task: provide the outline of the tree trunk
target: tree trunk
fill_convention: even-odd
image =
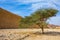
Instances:
[[[41,27],[42,33],[43,34],[44,34],[44,30],[43,26]]]
[[[44,34],[44,21],[42,20],[41,22],[41,26],[42,34]]]

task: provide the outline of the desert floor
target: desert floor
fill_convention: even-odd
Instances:
[[[46,33],[42,34],[41,33],[41,29],[0,29],[0,40],[60,40],[60,29],[44,29],[44,32]]]

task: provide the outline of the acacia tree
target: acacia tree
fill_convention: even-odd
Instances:
[[[47,8],[45,9],[40,9],[34,12],[31,16],[33,21],[41,28],[43,34],[44,32],[44,27],[47,27],[47,22],[46,24],[47,19],[49,19],[51,17],[56,16],[57,12],[58,12],[58,10],[51,8]]]
[[[47,22],[46,24],[47,19],[49,19],[51,17],[56,16],[56,15],[58,11],[58,10],[51,8],[47,8],[45,9],[40,9],[36,11],[32,14],[31,15],[24,18],[22,18],[22,20],[20,22],[20,27],[29,27],[34,24],[38,25],[41,29],[43,34],[44,32],[44,27],[47,27]]]

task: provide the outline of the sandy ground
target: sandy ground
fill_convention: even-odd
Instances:
[[[45,29],[44,28],[45,34],[41,34],[41,29],[0,29],[0,40],[60,40],[60,29]]]

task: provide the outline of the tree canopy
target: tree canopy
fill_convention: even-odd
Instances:
[[[41,26],[41,28],[45,26],[46,25],[48,24],[46,23],[47,19],[49,19],[51,17],[56,16],[56,15],[58,11],[59,10],[51,8],[47,8],[45,9],[39,9],[33,13],[29,16],[24,17],[26,18],[22,18],[21,22],[20,20],[20,27],[29,27],[34,24],[39,25],[40,28]]]

